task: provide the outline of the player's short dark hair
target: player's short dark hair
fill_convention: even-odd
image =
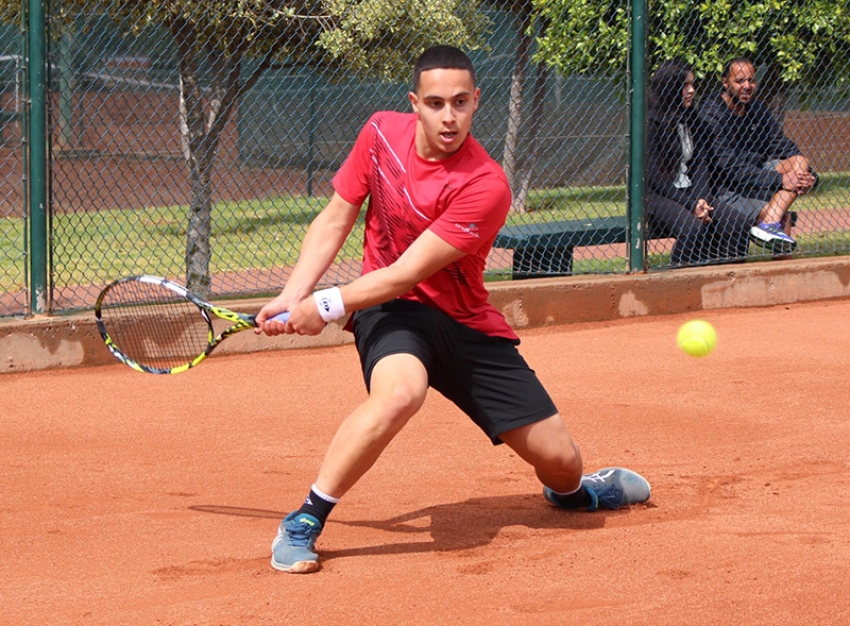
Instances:
[[[748,64],[756,68],[755,64],[750,58],[743,56],[739,56],[729,60],[725,65],[722,71],[721,79],[727,79],[730,75],[732,66],[736,64]]]
[[[469,58],[464,52],[457,48],[445,45],[438,45],[426,49],[419,57],[414,65],[413,82],[413,88],[415,92],[419,88],[421,72],[436,69],[454,69],[465,70],[469,72],[472,78],[474,85],[475,81],[475,73],[473,65]]]

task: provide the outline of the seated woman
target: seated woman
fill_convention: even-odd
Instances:
[[[646,190],[647,224],[652,237],[672,237],[676,238],[670,261],[672,266],[696,265],[745,260],[747,253],[750,224],[746,217],[726,205],[712,202],[707,161],[693,105],[695,91],[693,69],[685,62],[675,59],[662,62],[651,79],[648,91]]]

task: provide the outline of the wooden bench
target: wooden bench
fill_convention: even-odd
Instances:
[[[626,242],[627,222],[625,216],[618,216],[506,226],[501,229],[494,242],[494,248],[513,249],[512,277],[518,279],[546,276],[563,276],[572,274],[573,256],[574,248],[578,246],[604,245]]]

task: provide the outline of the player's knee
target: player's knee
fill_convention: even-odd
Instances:
[[[408,385],[399,383],[387,389],[383,390],[379,396],[373,398],[384,421],[391,423],[400,422],[402,425],[422,407],[425,397],[425,391]]]
[[[540,459],[537,468],[538,473],[548,477],[547,485],[558,484],[570,484],[577,483],[580,479],[583,469],[582,457],[578,448],[572,440],[552,447]]]
[[[583,461],[578,447],[571,441],[568,445],[563,446],[557,461],[557,471],[566,478],[579,480],[583,470]]]
[[[547,456],[544,462],[536,467],[536,474],[543,484],[560,493],[568,493],[577,489],[580,484],[583,468],[581,456],[577,447],[572,443],[570,446],[562,448],[559,454]]]

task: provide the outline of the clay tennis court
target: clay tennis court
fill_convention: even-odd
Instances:
[[[572,514],[548,507],[530,470],[504,446],[495,447],[442,398],[436,394],[334,512],[319,543],[324,569],[306,577],[272,571],[269,546],[281,517],[299,504],[313,480],[324,449],[341,417],[365,396],[353,345],[250,355],[217,355],[190,373],[167,377],[138,374],[121,364],[0,376],[3,399],[0,445],[0,623],[5,624],[724,624],[846,624],[850,618],[850,511],[844,501],[850,487],[850,382],[850,302],[842,300],[767,308],[703,311],[719,332],[718,350],[704,360],[685,357],[675,347],[675,332],[688,314],[522,330],[523,352],[549,388],[581,446],[588,469],[621,464],[645,474],[654,486],[651,503],[628,510]]]

